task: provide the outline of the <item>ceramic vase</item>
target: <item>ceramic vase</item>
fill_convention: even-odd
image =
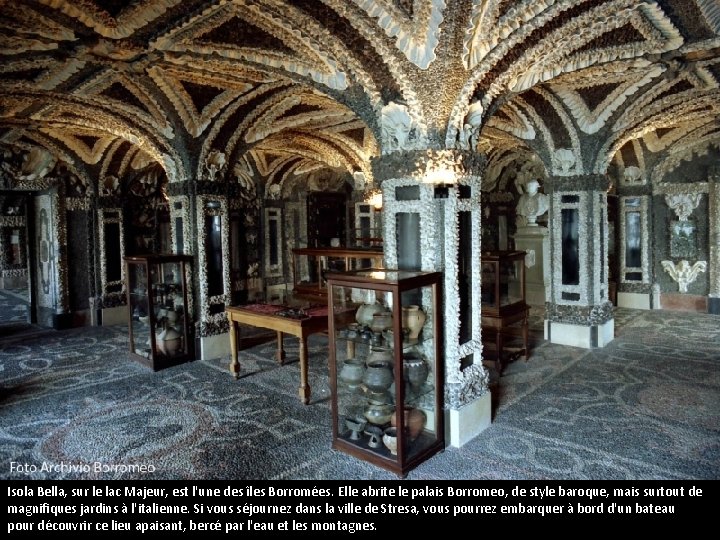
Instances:
[[[392,316],[391,312],[387,311],[382,311],[373,314],[372,322],[370,325],[370,327],[373,332],[381,334],[384,331],[392,327]]]
[[[384,444],[388,449],[392,455],[397,455],[397,429],[394,427],[389,427],[384,430],[382,439]]]
[[[425,428],[427,421],[427,415],[423,410],[406,406],[403,411],[403,421],[404,429],[411,441],[414,441]],[[391,422],[391,426],[398,428],[397,415],[393,415]]]
[[[358,309],[356,313],[356,319],[359,324],[366,327],[370,327],[373,321],[373,317],[375,313],[379,313],[385,311],[382,305],[377,302],[372,304],[362,304]]]
[[[417,305],[409,305],[402,308],[403,316],[403,327],[409,329],[409,334],[408,338],[413,341],[417,340],[421,331],[422,331],[426,318],[425,312]]]
[[[418,353],[409,352],[404,354],[403,359],[403,370],[404,378],[410,385],[412,389],[418,391],[426,381],[429,373],[429,367],[427,363]]]
[[[390,404],[379,404],[369,403],[364,412],[365,418],[372,424],[380,426],[388,423],[392,418],[394,411],[394,406]]]
[[[179,351],[181,346],[182,336],[174,327],[170,327],[163,332],[164,334],[162,338],[163,346],[162,346],[164,354],[171,356],[175,356]]]
[[[363,382],[368,389],[375,392],[381,392],[390,388],[394,380],[392,368],[392,363],[386,360],[368,360],[367,365],[363,379]]]
[[[353,358],[349,358],[344,361],[338,377],[351,389],[357,388],[362,383],[365,372],[365,363],[361,360]]]

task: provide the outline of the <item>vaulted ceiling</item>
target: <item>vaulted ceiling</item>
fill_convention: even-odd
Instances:
[[[369,161],[381,152],[380,109],[391,101],[407,105],[430,147],[452,147],[471,103],[478,103],[483,112],[480,150],[490,156],[491,168],[524,156],[539,155],[563,174],[604,173],[613,161],[626,165],[649,161],[667,169],[720,144],[720,3],[716,0],[568,0],[135,0],[0,0],[0,142],[7,145],[40,146],[74,167],[121,178],[128,167],[157,162],[172,181],[200,178],[213,151],[223,153],[229,180],[257,172],[273,184],[320,167],[370,174]],[[568,166],[559,150],[574,153],[576,159]]]

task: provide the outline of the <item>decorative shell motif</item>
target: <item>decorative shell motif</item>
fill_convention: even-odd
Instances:
[[[407,148],[410,132],[414,126],[413,121],[406,106],[391,102],[382,108],[381,117],[383,153],[389,153],[398,150],[402,150]]]
[[[21,167],[19,180],[34,180],[42,178],[50,172],[56,163],[56,159],[51,153],[44,149],[37,147],[33,147],[27,154],[23,155],[23,162]]]
[[[574,153],[571,149],[562,148],[555,150],[553,157],[554,167],[562,175],[568,175],[576,161],[576,157]]]
[[[665,199],[668,206],[674,210],[677,216],[680,221],[687,221],[695,208],[699,205],[702,195],[701,193],[678,193],[674,194],[666,194]]]
[[[664,269],[678,284],[679,292],[683,293],[687,292],[688,285],[695,281],[700,272],[705,272],[707,267],[707,261],[698,261],[691,266],[687,260],[682,260],[675,264],[670,260],[660,261]]]
[[[226,157],[224,153],[217,150],[212,150],[208,155],[205,161],[205,167],[208,172],[207,177],[208,181],[215,181],[217,175],[222,169],[226,163]]]
[[[459,135],[460,137],[460,149],[473,150],[477,147],[479,139],[480,129],[484,110],[481,102],[477,101],[471,104],[465,117],[462,130]]]
[[[629,166],[624,169],[623,176],[625,184],[633,184],[641,182],[641,178],[642,172],[639,167],[635,166]]]

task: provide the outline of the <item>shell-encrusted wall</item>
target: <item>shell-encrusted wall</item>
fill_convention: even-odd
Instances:
[[[100,268],[100,296],[102,307],[114,307],[119,305],[123,305],[127,302],[125,289],[126,283],[126,270],[124,262],[125,252],[124,232],[125,228],[122,208],[102,208],[97,210],[98,216],[99,270]],[[120,269],[121,280],[108,280],[107,275],[108,266],[107,261],[108,260],[107,253],[108,246],[105,236],[105,224],[117,224],[119,233],[119,245],[120,249],[119,258],[121,262]]]
[[[47,309],[56,314],[66,313],[69,307],[67,284],[67,261],[65,255],[66,234],[65,213],[64,205],[57,193],[35,196],[36,237],[33,241],[38,247],[38,261],[36,276],[37,286],[37,303],[39,307]]]
[[[232,293],[230,269],[230,256],[229,239],[230,235],[228,205],[225,196],[202,195],[196,197],[197,222],[196,220],[198,255],[197,269],[200,287],[198,294],[199,299],[198,314],[198,337],[206,337],[226,333],[229,327],[228,321],[223,309],[216,313],[211,313],[211,308],[219,309],[231,304]],[[221,220],[222,268],[223,290],[222,294],[210,296],[207,287],[209,278],[206,246],[208,241],[205,220],[206,216],[218,216]]]

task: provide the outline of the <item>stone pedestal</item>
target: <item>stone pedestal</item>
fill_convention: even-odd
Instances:
[[[546,301],[549,301],[550,271],[550,246],[548,228],[541,226],[526,226],[518,228],[514,237],[516,250],[527,252],[525,260],[526,272],[526,303],[535,306],[544,306]]]

